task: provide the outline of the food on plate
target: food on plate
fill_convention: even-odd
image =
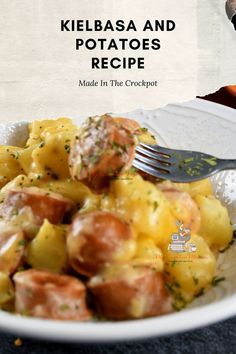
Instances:
[[[1,207],[1,215],[5,218],[10,218],[16,214],[21,213],[24,209],[29,208],[34,217],[36,225],[41,225],[46,217],[50,222],[56,224],[61,223],[65,214],[71,211],[73,207],[73,203],[72,201],[61,196],[61,195],[50,192],[46,192],[36,187],[25,188],[11,189],[6,195],[3,203]]]
[[[23,230],[21,228],[8,224],[4,222],[0,222],[0,271],[7,274],[11,274],[15,272],[20,265],[22,261],[24,253],[24,248],[25,242]]]
[[[145,181],[138,173],[132,174],[132,173],[111,181],[109,192],[102,196],[101,207],[104,210],[111,210],[119,214],[135,229],[139,236],[145,235],[145,237],[149,237],[155,240],[156,245],[160,246],[163,244],[168,243],[171,233],[176,230],[176,225],[175,221],[177,220],[171,210],[171,204],[160,189],[154,184],[149,181]]]
[[[199,208],[201,219],[201,223],[200,227],[199,234],[202,235],[210,247],[223,248],[227,247],[232,238],[232,228],[230,220],[227,209],[213,196],[206,196],[200,195],[196,197],[196,201]]]
[[[98,211],[80,214],[76,214],[73,220],[67,235],[67,250],[70,264],[74,270],[81,274],[89,276],[97,274],[110,263],[121,261],[129,261],[135,253],[135,234],[129,225],[115,214],[103,211]]]
[[[16,273],[13,278],[16,287],[15,302],[16,312],[22,314],[37,317],[65,320],[87,320],[91,318],[91,313],[86,304],[86,287],[81,281],[73,277],[45,272],[33,269],[32,269]]]
[[[9,190],[5,195],[4,200],[0,208],[0,216],[7,220],[15,220],[20,218],[18,217],[24,214],[25,224],[32,224],[36,227],[42,225],[45,219],[48,219],[51,223],[56,224],[62,223],[64,216],[70,212],[74,208],[74,203],[70,200],[58,194],[52,192],[48,192],[36,187],[30,187],[26,188],[15,188]],[[27,236],[27,227],[22,227]]]
[[[171,297],[166,288],[162,273],[157,272],[148,267],[141,267],[123,266],[103,274],[92,277],[89,282],[88,286],[94,297],[94,302],[96,307],[101,315],[106,318],[119,320],[140,318],[164,314],[172,311],[171,301]]]
[[[201,218],[197,203],[196,203],[188,193],[181,191],[174,187],[168,188],[165,187],[160,184],[159,187],[170,202],[172,211],[175,216],[178,220],[181,220],[186,227],[190,228],[191,232],[196,232],[200,229]]]
[[[122,170],[126,170],[131,166],[135,150],[135,141],[129,129],[127,129],[122,125],[117,123],[110,116],[106,115],[101,117],[90,117],[89,120],[82,125],[80,132],[75,138],[72,144],[69,159],[70,172],[73,179],[79,180],[93,187],[98,188],[107,178],[118,175]]]
[[[18,161],[17,162],[18,152],[18,148],[9,146],[9,147],[4,146],[0,146],[0,168],[1,172],[0,179],[0,188],[10,181],[19,174],[23,171]]]
[[[171,251],[170,253],[167,248],[163,249],[165,264],[165,269],[168,280],[168,284],[175,297],[174,307],[177,309],[181,309],[187,303],[192,300],[194,296],[198,296],[206,290],[211,283],[214,276],[216,264],[216,259],[214,254],[207,244],[204,238],[195,234],[191,235],[191,243],[196,249],[196,251],[188,254],[183,253],[179,253],[176,258]]]
[[[227,210],[215,196],[209,179],[192,183],[175,183],[168,181],[159,181],[144,175],[132,167],[136,144],[140,142],[158,144],[151,132],[132,119],[106,115],[90,117],[79,128],[68,118],[37,121],[29,124],[29,137],[24,147],[4,146],[0,148],[0,309],[22,315],[52,319],[85,321],[93,319],[126,320],[162,315],[183,308],[194,299],[210,289],[215,275],[218,253],[231,245],[233,234]]]
[[[55,272],[60,273],[67,269],[67,256],[65,234],[65,230],[63,226],[51,224],[46,218],[43,224],[34,238],[28,243],[26,253],[26,260],[29,265],[36,269]]]
[[[0,308],[10,311],[11,311],[13,307],[14,310],[14,287],[9,275],[4,272],[0,272]]]

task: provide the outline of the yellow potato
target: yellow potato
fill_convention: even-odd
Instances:
[[[144,237],[139,237],[136,242],[137,243],[137,247],[135,255],[131,262],[134,265],[141,266],[139,265],[144,265],[151,266],[153,270],[155,270],[159,272],[163,271],[164,267],[163,255],[161,250],[155,244],[154,239],[150,238],[143,236]]]
[[[21,174],[19,175],[10,181],[1,189],[0,196],[0,201],[1,203],[4,199],[5,194],[12,189],[20,187],[28,187],[37,186],[39,185],[39,181],[38,176],[40,175],[36,175],[32,174],[28,176]]]
[[[155,240],[156,244],[159,245],[164,244],[169,238],[172,232],[173,232],[177,229],[174,216],[171,213],[169,203],[161,191],[156,188],[156,186],[149,182],[143,180],[141,176],[137,175],[127,177],[124,175],[112,182],[111,189],[111,193],[101,199],[101,209],[106,210],[112,210],[119,213],[122,217],[134,227],[138,235],[142,234]]]
[[[73,124],[71,120],[67,118],[60,118],[56,120],[50,120],[36,121],[30,124],[30,136],[25,149],[22,150],[19,156],[19,161],[22,167],[27,174],[32,173],[40,174],[44,177],[51,177],[55,179],[69,177],[68,156],[70,149],[70,144],[78,130]]]
[[[143,129],[143,131],[141,135],[137,135],[138,141],[146,144],[155,144],[157,143],[155,137],[149,132],[144,130],[144,129],[145,128],[140,128]]]
[[[114,254],[114,258],[113,259],[114,263],[124,263],[128,261],[134,257],[137,248],[137,244],[135,239],[132,239],[124,241],[123,247],[117,252]]]
[[[211,195],[213,194],[213,190],[212,185],[210,179],[203,179],[203,180],[195,182],[193,182],[189,184],[190,188],[189,193],[193,198],[198,195],[202,195],[206,196]]]
[[[184,301],[191,301],[193,297],[203,292],[206,287],[210,285],[215,272],[216,260],[212,252],[204,239],[197,235],[193,235],[187,245],[187,250],[189,250],[188,246],[191,244],[195,247],[196,251],[194,252],[183,252],[177,253],[170,249],[166,246],[164,252],[165,270],[168,275],[169,281],[176,297],[177,302],[182,299]]]
[[[8,182],[14,178],[19,174],[22,173],[21,167],[19,163],[19,154],[21,150],[21,149],[17,147],[7,146],[0,146],[0,188],[2,187]]]
[[[181,191],[189,193],[192,198],[193,196],[193,198],[198,195],[202,195],[206,196],[208,195],[212,195],[213,193],[212,185],[209,179],[204,179],[202,180],[190,183],[174,183],[169,181],[165,181],[158,184],[157,186],[163,186],[167,188],[175,188]]]
[[[74,133],[71,129],[68,133],[63,132],[63,133],[54,134],[50,135],[40,144],[32,152],[32,158],[35,165],[34,172],[41,174],[44,176],[50,176],[56,179],[62,178],[66,178],[70,177],[69,170],[68,160],[68,156],[70,148],[70,142]]]
[[[33,160],[32,154],[35,148],[36,149],[38,146],[38,144],[33,144],[35,145],[30,145],[30,146],[26,148],[21,150],[19,154],[19,163],[22,168],[26,174],[28,174],[34,172],[35,168],[36,168],[35,163]]]
[[[22,174],[20,175],[19,175],[13,179],[8,183],[1,189],[1,194],[4,195],[10,190],[19,187],[26,187],[30,186],[30,178],[29,180],[28,176]]]
[[[232,239],[233,233],[227,209],[221,204],[219,200],[212,196],[196,196],[195,199],[199,207],[201,216],[201,224],[200,228],[199,233],[206,241],[210,247],[215,246],[222,249],[226,247]]]
[[[26,146],[30,146],[32,145],[41,143],[43,133],[49,128],[55,128],[56,130],[61,129],[65,129],[65,126],[69,128],[74,127],[70,118],[59,118],[57,119],[43,120],[40,121],[36,120],[29,124],[29,129],[30,133],[29,138],[26,144]]]
[[[63,228],[60,226],[56,226],[51,224],[46,220],[45,220],[38,233],[28,246],[27,251],[27,255],[26,260],[28,264],[37,269],[59,273],[67,267],[67,261],[65,240]]]
[[[7,309],[9,305],[9,302],[14,299],[14,288],[12,282],[10,278],[6,273],[0,272],[0,308],[3,309]]]
[[[48,190],[52,192],[58,193],[65,197],[66,197],[81,205],[82,207],[86,202],[88,198],[92,204],[92,201],[94,201],[94,204],[99,203],[99,197],[90,191],[90,190],[87,186],[82,183],[78,181],[74,181],[70,179],[66,179],[64,180],[60,180],[56,181],[54,180],[46,182],[42,180],[38,182],[38,186],[41,188]]]

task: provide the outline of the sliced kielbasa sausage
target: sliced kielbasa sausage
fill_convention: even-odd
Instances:
[[[130,131],[119,124],[117,124],[113,118],[107,115],[100,117],[90,117],[82,127],[80,132],[72,144],[69,159],[69,167],[72,178],[82,181],[95,189],[99,189],[110,178],[119,175],[120,172],[130,167],[134,158],[135,146],[135,141]]]
[[[79,273],[89,276],[91,276],[97,273],[111,262],[118,260],[119,256],[122,252],[123,247],[125,248],[127,242],[134,240],[135,236],[130,226],[116,215],[112,213],[103,211],[96,211],[82,214],[77,214],[74,218],[67,237],[67,248],[70,265]]]
[[[94,297],[96,307],[101,316],[104,316],[109,319],[119,320],[141,318],[160,315],[165,313],[169,313],[172,309],[171,304],[171,297],[165,287],[164,281],[162,273],[158,273],[147,267],[133,268],[126,266],[117,271],[111,272],[110,269],[108,276],[104,274],[96,276],[90,279],[88,286]]]
[[[43,223],[44,219],[48,219],[50,223],[57,224],[61,223],[65,215],[66,214],[71,211],[75,204],[69,199],[64,197],[59,194],[51,192],[43,191],[45,190],[35,187],[29,187],[27,188],[15,188],[8,191],[6,195],[3,203],[1,207],[0,214],[5,218],[10,219],[14,216],[19,214],[26,209],[29,209],[32,213],[34,221],[37,225],[41,225]]]
[[[31,269],[29,270],[20,272],[15,274],[13,278],[16,287],[15,304],[16,312],[20,314],[44,318],[66,320],[72,320],[83,321],[91,318],[91,313],[87,307],[86,302],[86,289],[83,283],[79,280],[73,277],[64,275],[58,275],[53,273]]]
[[[170,202],[175,217],[179,219],[183,223],[186,228],[190,228],[192,232],[197,233],[200,227],[201,219],[200,212],[196,203],[191,197],[188,193],[179,190],[173,187],[167,187],[161,184],[157,187],[159,187]]]

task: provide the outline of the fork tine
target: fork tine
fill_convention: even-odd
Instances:
[[[162,147],[158,145],[151,145],[140,142],[139,145],[140,145],[144,148],[152,151],[156,153],[160,154],[164,157],[165,156],[166,158],[170,158],[175,151],[174,149],[170,149],[163,147]]]
[[[161,179],[169,179],[167,178],[169,174],[166,170],[166,172],[154,168],[140,161],[135,158],[133,161],[133,166],[138,169],[155,177]]]
[[[136,153],[135,155],[135,159],[152,167],[155,168],[168,172],[169,172],[168,166],[169,167],[171,166],[166,164],[165,164],[153,159],[145,157],[142,155]]]
[[[156,151],[155,153],[150,150],[146,149],[145,150],[142,146],[138,145],[137,147],[136,145],[136,151],[148,157],[150,157],[154,159],[155,160],[162,162],[166,164],[171,164],[172,161],[173,163],[173,159],[170,157],[165,156],[162,154],[160,154]]]

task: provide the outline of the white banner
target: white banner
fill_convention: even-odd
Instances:
[[[226,14],[224,0],[95,0],[91,1],[81,0],[1,0],[0,7],[1,16],[0,31],[0,120],[4,121],[63,116],[76,117],[74,116],[100,114],[106,112],[126,112],[137,108],[152,109],[174,102],[188,101],[198,95],[208,94],[227,84],[236,84],[236,33]]]

